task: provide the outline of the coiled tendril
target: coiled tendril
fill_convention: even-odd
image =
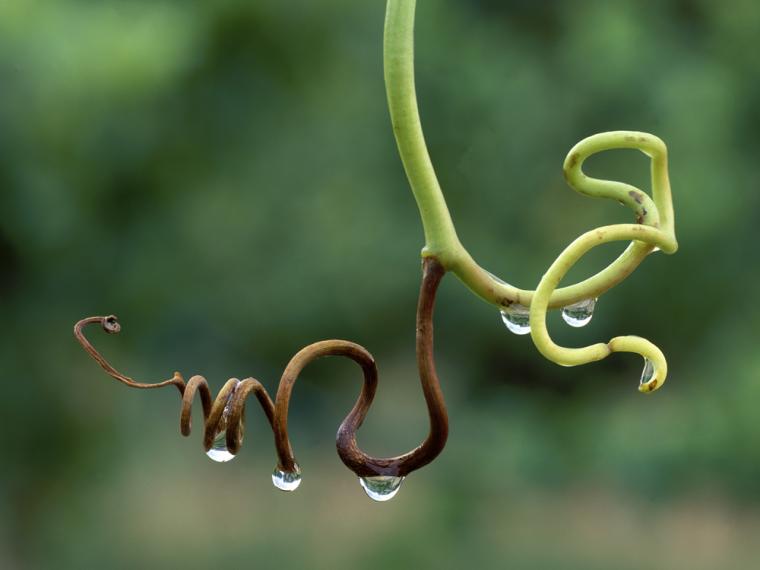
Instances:
[[[569,184],[577,191],[587,196],[614,199],[631,208],[636,215],[636,224],[620,224],[601,227],[585,233],[570,244],[558,257],[543,276],[535,292],[530,308],[531,336],[540,352],[558,364],[572,366],[600,360],[614,352],[633,352],[641,355],[648,361],[638,389],[643,392],[651,392],[662,385],[667,375],[667,362],[661,350],[648,340],[635,336],[615,337],[607,343],[599,343],[581,348],[568,348],[557,345],[549,336],[546,325],[546,313],[551,296],[561,280],[578,260],[594,247],[614,241],[632,240],[626,251],[605,270],[621,280],[635,268],[646,256],[657,248],[666,253],[674,253],[678,246],[675,238],[673,213],[667,167],[667,151],[665,145],[658,137],[645,133],[621,131],[596,135],[583,140],[571,150],[564,164],[564,173]],[[636,187],[624,183],[587,177],[582,170],[582,163],[590,156],[598,152],[617,148],[638,149],[651,158],[652,189],[653,199]]]
[[[183,436],[190,435],[192,403],[197,392],[200,396],[204,418],[203,448],[208,452],[223,437],[223,452],[231,457],[238,453],[242,443],[246,400],[251,395],[255,396],[272,428],[278,461],[273,478],[280,488],[291,490],[298,486],[300,473],[288,434],[288,410],[293,388],[302,370],[315,359],[326,356],[343,356],[356,362],[362,368],[363,384],[355,405],[340,425],[336,440],[338,454],[344,464],[362,479],[363,485],[370,496],[379,500],[392,497],[404,476],[432,462],[444,448],[448,434],[448,415],[433,360],[433,314],[436,292],[446,269],[433,258],[423,260],[423,275],[417,309],[416,350],[419,375],[428,411],[430,428],[428,435],[421,445],[402,455],[389,458],[375,458],[364,452],[357,444],[356,435],[370,408],[377,388],[378,374],[375,360],[367,350],[358,344],[343,340],[328,340],[314,343],[300,350],[289,362],[282,375],[274,402],[263,385],[254,378],[228,380],[213,400],[207,380],[199,375],[192,376],[186,383],[178,371],[171,379],[155,383],[138,382],[115,369],[94,347],[84,335],[84,327],[99,323],[107,334],[117,334],[122,329],[115,315],[84,318],[74,325],[74,335],[86,351],[112,377],[132,388],[151,389],[172,385],[179,390],[181,397],[180,430]],[[287,483],[278,484],[278,477]]]

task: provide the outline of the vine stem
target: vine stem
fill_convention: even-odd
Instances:
[[[422,256],[434,256],[446,267],[454,266],[464,249],[459,240],[426,146],[418,110],[414,74],[414,24],[416,0],[389,0],[387,6],[384,39],[384,73],[391,120],[400,155],[421,215],[426,243]]]

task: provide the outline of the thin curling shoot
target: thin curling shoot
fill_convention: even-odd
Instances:
[[[605,226],[585,233],[571,243],[558,257],[543,276],[537,288],[530,307],[530,326],[532,338],[538,350],[548,359],[565,366],[574,366],[600,360],[615,352],[633,352],[645,358],[645,369],[639,384],[640,392],[649,393],[661,387],[667,378],[667,362],[659,348],[649,341],[637,336],[616,337],[607,343],[599,343],[581,348],[564,348],[553,342],[547,330],[546,315],[551,297],[564,276],[588,251],[600,245],[616,241],[632,241],[627,249],[605,270],[624,277],[656,248],[666,253],[674,253],[677,249],[674,228],[671,193],[667,173],[667,153],[664,143],[656,137],[643,133],[622,131],[592,136],[583,140],[571,150],[565,162],[565,178],[576,191],[587,196],[612,199],[623,203],[634,211],[637,223]],[[590,178],[582,170],[582,164],[590,156],[598,152],[621,148],[639,149],[652,159],[652,199],[636,187],[619,182]]]

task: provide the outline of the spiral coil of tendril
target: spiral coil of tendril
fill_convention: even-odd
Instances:
[[[122,329],[115,315],[84,318],[74,326],[74,335],[91,357],[112,377],[130,387],[141,389],[153,389],[174,385],[181,395],[180,432],[185,436],[190,435],[192,404],[197,393],[200,397],[204,419],[203,445],[209,457],[217,461],[228,461],[238,453],[242,443],[246,401],[251,394],[256,397],[272,429],[278,461],[272,477],[273,483],[282,490],[294,490],[300,483],[300,471],[288,435],[288,409],[294,385],[302,370],[313,360],[326,356],[341,356],[351,359],[361,367],[364,381],[357,401],[338,429],[336,444],[338,453],[344,464],[358,476],[367,494],[375,500],[387,500],[395,495],[405,476],[431,462],[444,448],[448,434],[448,417],[433,359],[433,313],[436,291],[445,271],[435,259],[428,259],[423,262],[423,275],[418,304],[416,344],[418,370],[429,416],[430,432],[421,445],[402,455],[389,458],[375,458],[362,451],[356,442],[356,433],[368,413],[377,389],[378,375],[375,360],[369,352],[358,344],[342,340],[328,340],[315,343],[303,348],[291,359],[282,375],[274,402],[261,382],[253,378],[228,380],[214,399],[205,377],[194,375],[186,382],[178,371],[171,379],[155,383],[138,382],[115,369],[93,346],[84,335],[83,329],[89,324],[100,324],[105,333],[116,334]]]
[[[564,169],[565,178],[572,188],[586,196],[616,200],[632,209],[636,216],[636,224],[619,224],[601,227],[585,233],[571,243],[558,257],[543,276],[531,300],[529,317],[532,338],[539,351],[550,360],[565,366],[573,366],[603,359],[614,352],[631,352],[644,356],[645,364],[639,387],[641,392],[650,392],[662,386],[667,375],[667,362],[659,348],[648,340],[635,336],[622,336],[613,338],[607,343],[599,343],[581,348],[565,348],[554,343],[547,331],[546,314],[552,295],[562,279],[577,261],[594,247],[614,241],[632,241],[626,250],[604,270],[590,279],[615,284],[621,281],[634,270],[643,259],[657,248],[668,254],[677,251],[672,204],[667,165],[667,150],[664,142],[654,135],[639,132],[620,131],[594,135],[583,140],[572,149],[565,160]],[[590,156],[602,151],[622,148],[639,150],[651,158],[652,198],[634,186],[620,182],[590,178],[582,170],[583,162]]]

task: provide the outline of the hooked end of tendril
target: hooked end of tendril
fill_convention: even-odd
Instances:
[[[638,388],[639,392],[647,394],[652,392],[658,389],[661,385],[656,378],[644,384],[640,384]]]
[[[639,389],[640,393],[651,393],[661,387],[665,379],[665,374],[661,367],[657,366],[653,361],[646,357],[644,357],[644,366],[640,380]]]
[[[121,326],[116,316],[114,315],[110,315],[102,318],[102,327],[105,332],[109,334],[117,334],[121,331]]]

